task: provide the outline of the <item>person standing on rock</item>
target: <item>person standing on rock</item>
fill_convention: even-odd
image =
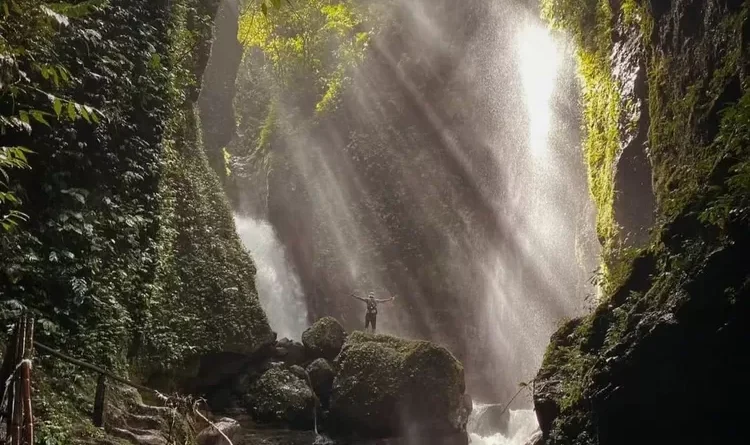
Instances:
[[[362,298],[352,294],[352,297],[357,299],[366,303],[367,307],[365,318],[365,332],[371,324],[372,327],[372,332],[374,333],[376,329],[377,309],[378,303],[383,303],[393,301],[397,297],[393,296],[388,299],[374,299],[374,293],[370,292],[368,295],[368,298]]]

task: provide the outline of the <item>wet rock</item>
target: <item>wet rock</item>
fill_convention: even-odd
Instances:
[[[459,411],[459,423],[463,425],[467,425],[473,411],[473,402],[471,396],[467,393],[463,395],[461,407]]]
[[[303,332],[302,337],[302,342],[307,350],[309,358],[324,358],[332,360],[338,355],[346,339],[346,333],[340,323],[335,319],[331,317],[324,317],[315,322],[312,326]]]
[[[229,418],[223,418],[218,421],[214,422],[214,426],[209,425],[199,433],[196,439],[198,445],[229,445],[229,442],[223,437],[221,433],[228,437],[230,441],[234,442],[235,438],[241,430],[240,424],[236,420]]]
[[[338,373],[334,380],[330,404],[330,418],[335,419],[333,427],[340,432],[355,432],[364,437],[415,436],[448,436],[466,431],[467,418],[464,405],[465,383],[463,365],[444,347],[429,342],[406,340],[384,335],[370,335],[355,331],[349,338],[336,362]]]
[[[543,445],[543,438],[542,433],[541,431],[537,431],[526,441],[524,445]]]
[[[616,193],[613,202],[615,218],[623,230],[623,238],[629,245],[642,246],[648,239],[648,230],[654,224],[656,203],[652,183],[652,166],[648,158],[648,131],[650,122],[647,103],[648,89],[646,85],[646,54],[640,30],[635,25],[625,25],[621,23],[617,30],[610,60],[613,79],[617,85],[620,111],[618,130],[620,134],[620,146],[615,160],[614,175]]]
[[[334,370],[330,362],[320,357],[307,366],[307,372],[310,378],[313,389],[324,407],[327,407],[331,392],[335,375]]]
[[[313,424],[313,410],[316,404],[316,397],[306,381],[290,370],[279,367],[274,367],[267,371],[255,382],[250,386],[246,401],[247,408],[256,420],[263,422],[277,423],[294,428],[311,428]]]
[[[206,69],[203,75],[203,83],[198,102],[203,131],[203,141],[209,162],[217,174],[223,175],[226,170],[223,166],[221,149],[229,144],[235,134],[236,121],[234,112],[233,101],[235,94],[235,81],[243,52],[243,46],[237,41],[238,29],[238,10],[236,5],[230,5],[234,0],[220,1],[215,24],[213,45]]]
[[[289,371],[291,372],[300,379],[306,382],[309,380],[308,375],[306,370],[300,366],[296,365],[292,365],[294,366],[289,367]]]
[[[108,432],[113,436],[125,440],[136,445],[167,445],[167,440],[161,432],[149,430],[123,429],[118,428],[113,428]]]
[[[286,338],[284,338],[277,342],[275,350],[275,357],[281,360],[286,364],[290,366],[293,365],[302,365],[307,359],[305,347],[302,343],[293,341]]]

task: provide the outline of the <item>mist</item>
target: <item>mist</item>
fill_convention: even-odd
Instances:
[[[589,280],[597,264],[598,247],[580,142],[579,90],[572,49],[566,36],[549,31],[534,8],[514,1],[433,1],[372,2],[387,11],[372,36],[363,60],[354,68],[336,110],[311,118],[315,102],[302,92],[305,84],[281,85],[262,67],[269,62],[257,49],[247,48],[240,62],[236,82],[237,132],[229,146],[232,174],[225,182],[240,220],[271,227],[280,245],[257,243],[268,236],[238,225],[242,238],[259,267],[258,286],[273,326],[285,335],[295,335],[315,319],[331,314],[349,330],[364,329],[364,307],[349,295],[375,292],[378,299],[396,295],[396,301],[380,309],[378,331],[406,337],[428,339],[446,345],[465,365],[468,390],[478,401],[503,402],[536,372],[551,333],[562,320],[581,313],[594,289]],[[282,91],[275,104],[276,127],[261,163],[248,147],[258,145],[260,122],[269,107],[249,104]],[[268,261],[270,249],[284,250],[283,260]],[[294,290],[267,277],[279,272]],[[204,123],[211,132],[211,116],[204,116]]]

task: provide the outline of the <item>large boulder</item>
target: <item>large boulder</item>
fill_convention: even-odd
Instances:
[[[324,407],[328,406],[328,401],[329,401],[335,375],[335,372],[330,362],[323,358],[320,358],[313,361],[307,368],[307,373],[309,376],[312,387]]]
[[[324,358],[332,360],[338,355],[346,339],[346,332],[338,321],[332,317],[325,317],[318,320],[309,328],[302,333],[302,342],[307,350],[310,358]]]
[[[350,336],[336,361],[338,372],[334,381],[330,404],[330,418],[336,420],[336,424],[330,427],[340,433],[353,433],[367,437],[381,437],[421,435],[447,436],[465,432],[469,413],[464,402],[465,383],[463,366],[448,350],[441,346],[425,341],[406,340],[384,335],[370,335],[356,331]]]
[[[257,421],[282,424],[294,428],[312,428],[314,412],[317,402],[315,395],[307,382],[288,369],[280,367],[273,367],[267,371],[255,382],[250,387],[246,400],[247,408]]]

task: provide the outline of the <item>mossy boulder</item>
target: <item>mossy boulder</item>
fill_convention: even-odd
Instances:
[[[332,317],[325,317],[318,320],[309,328],[302,333],[302,342],[307,350],[310,358],[324,358],[332,360],[338,355],[346,339],[346,332],[338,321]]]
[[[427,341],[406,340],[385,335],[370,335],[355,331],[348,339],[336,361],[338,372],[334,380],[330,404],[330,418],[336,420],[336,425],[331,427],[342,433],[353,433],[369,437],[383,437],[429,433],[435,436],[450,435],[464,432],[470,411],[464,404],[465,383],[463,366],[446,348]]]
[[[335,375],[333,367],[329,361],[320,357],[309,364],[307,368],[307,373],[309,376],[312,387],[324,407],[328,405]]]
[[[313,410],[318,402],[307,382],[290,370],[279,367],[273,367],[267,371],[255,382],[249,387],[249,391],[246,397],[246,403],[248,410],[257,421],[280,424],[294,428],[304,429],[313,427]]]

